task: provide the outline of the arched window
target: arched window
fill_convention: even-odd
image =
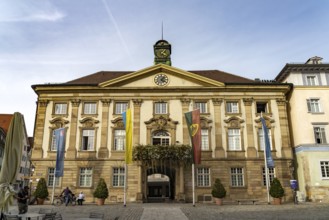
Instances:
[[[168,132],[161,130],[162,131],[157,131],[153,133],[152,140],[152,145],[157,145],[168,146],[170,143],[170,137],[168,133]]]

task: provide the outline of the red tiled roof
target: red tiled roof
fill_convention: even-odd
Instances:
[[[96,73],[79,78],[65,83],[67,85],[76,84],[74,85],[81,84],[96,85],[103,82],[122,76],[126,74],[132,73],[134,71],[102,71]],[[255,83],[255,81],[247,78],[242,77],[232,74],[217,70],[199,70],[197,71],[187,71],[213,80],[215,80],[224,83]]]
[[[0,127],[4,129],[3,130],[5,131],[6,135],[9,128],[10,123],[13,117],[13,114],[0,114]]]

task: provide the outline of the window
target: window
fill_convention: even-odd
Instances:
[[[56,103],[55,106],[55,111],[54,109],[55,114],[67,114],[67,104],[65,103]]]
[[[123,168],[113,168],[113,187],[122,187],[124,186],[125,176],[125,169]]]
[[[125,149],[125,138],[126,134],[125,130],[115,130],[114,133],[114,150],[119,151],[124,151]]]
[[[231,168],[231,185],[234,187],[240,187],[244,186],[244,179],[243,168]]]
[[[48,181],[47,183],[48,187],[52,187],[54,183],[55,175],[54,176],[55,172],[55,168],[48,168]],[[55,184],[55,186],[60,186],[60,177],[56,177]]]
[[[329,178],[329,161],[320,161],[321,172],[322,178]]]
[[[263,129],[259,129],[258,131],[259,143],[260,149],[258,150],[264,151],[265,147],[265,142],[264,133]],[[268,135],[270,144],[270,149],[272,149],[272,144],[271,131],[270,129],[266,130],[268,131]]]
[[[56,141],[55,134],[55,130],[53,130],[52,133],[52,137],[50,138],[52,138],[50,150],[53,151],[57,151]]]
[[[311,86],[319,85],[318,84],[318,80],[316,76],[317,75],[307,75],[306,78],[306,85]]]
[[[274,178],[275,177],[274,168],[268,168],[269,186],[270,185]],[[266,186],[266,178],[265,167],[262,168],[262,169],[263,185]]]
[[[226,112],[229,113],[239,113],[239,109],[238,102],[226,102]]]
[[[94,142],[95,130],[83,130],[82,133],[82,146],[81,150],[94,150]]]
[[[165,131],[157,131],[153,133],[152,142],[153,145],[157,145],[168,146],[170,143],[170,138],[169,134]]]
[[[80,168],[79,182],[79,186],[82,187],[91,187],[92,185],[92,172],[93,174],[92,168]]]
[[[195,107],[193,108],[198,109],[200,109],[200,113],[207,113],[207,103],[205,102],[195,102]]]
[[[89,103],[84,103],[84,114],[96,114],[96,107],[97,107],[96,103],[91,102]]]
[[[325,129],[324,127],[316,126],[318,127],[314,127],[315,143],[319,144],[323,144],[327,143],[326,140],[326,134]]]
[[[240,137],[240,129],[228,129],[228,140],[229,150],[241,150]]]
[[[319,104],[319,99],[307,99],[307,102],[308,112],[316,113],[321,112],[320,103]]]
[[[201,150],[209,150],[209,133],[208,129],[201,129]]]
[[[155,114],[167,114],[167,103],[163,102],[156,102],[155,105]]]
[[[210,185],[210,169],[208,168],[197,168],[197,186],[202,187],[209,187]]]
[[[261,112],[265,113],[268,113],[268,103],[266,102],[257,102],[256,105],[256,109],[257,113],[263,113]]]
[[[115,114],[122,114],[124,111],[125,113],[128,107],[128,103],[126,102],[116,102],[115,105]]]

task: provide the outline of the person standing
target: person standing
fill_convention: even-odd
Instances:
[[[64,195],[65,203],[66,207],[67,206],[72,196],[72,193],[70,189],[68,188],[70,187],[67,187],[62,191],[61,196]]]
[[[18,206],[19,214],[23,214],[27,212],[28,210],[28,206],[29,192],[29,188],[30,187],[26,186],[22,189],[21,189],[17,195],[17,202]]]
[[[78,204],[78,205],[82,205],[82,204],[84,200],[85,196],[82,191],[79,193],[77,200]]]

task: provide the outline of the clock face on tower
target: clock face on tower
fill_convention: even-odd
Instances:
[[[162,74],[157,74],[154,78],[154,83],[159,86],[164,86],[168,84],[169,80],[169,79],[167,75],[160,73]]]

